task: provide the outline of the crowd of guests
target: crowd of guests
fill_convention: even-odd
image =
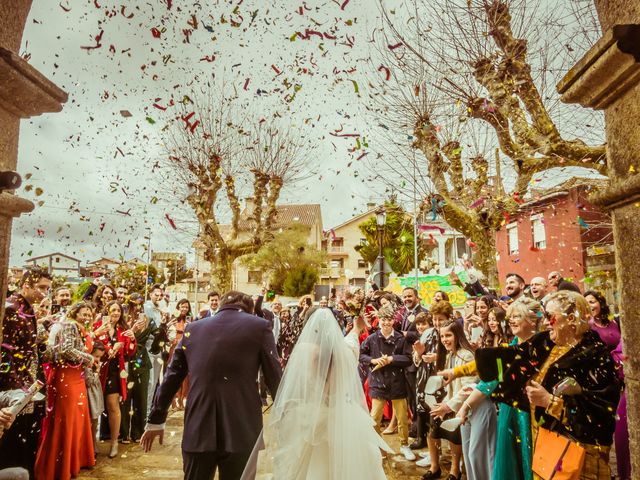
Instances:
[[[183,298],[170,310],[168,299],[160,285],[150,286],[147,301],[140,292],[129,292],[125,287],[111,285],[98,279],[91,283],[76,303],[71,299],[80,295],[69,286],[61,286],[51,292],[52,277],[44,270],[36,267],[26,270],[15,290],[8,295],[3,322],[3,339],[0,375],[0,479],[67,479],[77,476],[82,468],[94,466],[98,456],[98,439],[109,442],[108,458],[117,457],[119,444],[138,442],[143,434],[150,405],[164,366],[168,364],[187,324],[194,319],[189,301]],[[36,395],[17,416],[11,409],[24,397],[24,392],[37,381],[44,383],[41,395]],[[189,387],[187,380],[174,400],[174,408],[184,410]],[[201,318],[216,312],[219,295],[213,291],[209,295],[209,309],[199,313]]]
[[[443,464],[450,463],[447,480],[460,480],[463,470],[469,480],[545,479],[544,470],[565,472],[575,464],[578,471],[572,478],[610,479],[609,455],[614,440],[619,479],[631,479],[619,319],[613,316],[604,297],[597,291],[581,291],[556,272],[534,278],[527,284],[517,273],[504,278],[504,296],[476,282],[467,285],[452,277],[470,295],[462,310],[455,310],[445,291],[438,292],[423,306],[417,289],[405,287],[401,296],[377,289],[347,291],[320,300],[320,307],[329,308],[345,335],[353,328],[355,318],[363,318],[368,328],[361,334],[359,371],[373,422],[381,434],[399,433],[401,455],[424,469],[423,479],[444,478]],[[68,479],[96,463],[98,438],[109,442],[108,458],[118,456],[118,444],[140,441],[153,394],[188,322],[216,315],[221,295],[210,291],[207,308],[194,314],[188,299],[181,299],[172,310],[160,284],[149,288],[147,301],[140,293],[95,281],[75,304],[71,288],[61,286],[50,295],[51,277],[36,267],[25,272],[18,289],[8,299],[3,324],[2,367],[0,371],[0,424],[1,440],[0,478]],[[266,309],[264,289],[256,299],[254,313],[270,323],[284,369],[315,302],[306,295],[290,307],[275,298]],[[46,384],[43,400],[34,399],[17,417],[8,409],[36,379]],[[188,401],[188,378],[172,402],[175,409],[184,409]],[[572,447],[556,458],[552,446],[562,440]],[[262,399],[267,405],[267,390],[259,377]]]

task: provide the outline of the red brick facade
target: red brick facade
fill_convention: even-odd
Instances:
[[[609,244],[613,243],[613,238],[610,218],[598,210],[588,202],[588,195],[584,186],[581,186],[546,194],[537,200],[524,203],[517,215],[510,218],[496,234],[496,244],[498,255],[498,269],[500,282],[503,283],[506,274],[512,272],[520,274],[528,283],[534,276],[541,276],[546,279],[549,272],[557,270],[564,276],[584,288],[582,281],[585,277],[587,248],[593,245]],[[534,242],[533,221],[537,215],[543,226],[546,245],[536,248]],[[513,251],[516,246],[510,247],[508,227],[512,227],[517,224],[517,253]],[[540,224],[536,241],[541,239]],[[512,232],[511,239],[516,236]]]

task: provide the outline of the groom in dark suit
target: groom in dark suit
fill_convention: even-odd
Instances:
[[[183,336],[175,351],[163,381],[156,391],[148,421],[141,443],[145,451],[149,451],[157,436],[162,445],[165,423],[169,407],[186,376],[190,375],[190,387],[185,415],[182,445],[184,480],[212,480],[218,468],[221,480],[238,480],[262,429],[262,417],[261,402],[256,383],[261,368],[271,396],[275,397],[282,373],[272,332],[267,321],[252,314],[255,308],[251,297],[240,292],[232,291],[223,295],[220,308],[214,316],[187,325]]]

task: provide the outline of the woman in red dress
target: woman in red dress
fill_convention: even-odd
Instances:
[[[43,425],[43,440],[38,451],[35,468],[35,477],[39,479],[56,480],[67,480],[78,475],[81,468],[93,466],[95,463],[89,407],[83,371],[94,363],[93,356],[85,349],[86,337],[83,323],[92,319],[93,313],[91,306],[87,303],[77,303],[68,313],[66,318],[54,324],[51,328],[47,349],[47,355],[50,361],[50,369],[48,377],[47,413]]]
[[[137,347],[134,332],[127,326],[122,308],[118,301],[114,300],[106,304],[107,315],[93,325],[96,340],[101,341],[105,347],[105,353],[100,371],[100,377],[105,397],[105,402],[109,423],[111,446],[109,457],[114,458],[118,453],[118,441],[121,419],[120,399],[126,400],[127,390],[127,376],[126,363],[135,353]]]

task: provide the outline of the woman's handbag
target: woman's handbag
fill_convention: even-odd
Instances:
[[[566,437],[551,431],[543,428],[539,428],[533,455],[533,471],[545,480],[579,480],[583,467],[585,455],[585,449],[577,443]]]

